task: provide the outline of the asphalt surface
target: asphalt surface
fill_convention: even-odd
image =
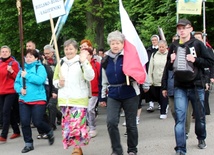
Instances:
[[[174,146],[175,148],[174,127],[174,121],[169,111],[168,118],[164,120],[159,119],[159,111],[155,109],[155,112],[151,113],[146,112],[147,105],[143,102],[143,108],[138,127],[139,134],[138,155],[175,155]],[[90,144],[82,148],[84,155],[110,155],[112,151],[106,125],[106,109],[99,107],[99,115],[97,119],[97,128],[98,134],[96,138],[91,139]],[[191,129],[187,143],[187,155],[214,155],[214,92],[211,92],[210,97],[210,101],[211,115],[206,116],[207,128],[207,137],[206,141],[207,145],[207,148],[202,150],[198,149],[197,144],[198,142],[194,133],[194,119],[191,124]],[[62,145],[61,130],[59,125],[57,129],[54,133],[55,135],[55,143],[50,147],[47,140],[40,140],[36,139],[37,134],[37,130],[33,127],[34,146],[34,150],[27,153],[29,155],[71,155],[73,148],[71,148],[64,150]],[[24,145],[23,137],[11,140],[12,139],[8,139],[6,143],[0,145],[0,155],[22,155],[21,150],[23,149]],[[121,117],[120,125],[119,125],[121,137],[121,141],[124,151],[124,155],[126,155],[127,146],[126,143],[127,137],[124,136],[125,129],[122,125],[124,118],[125,117]],[[8,137],[12,134],[11,128]]]

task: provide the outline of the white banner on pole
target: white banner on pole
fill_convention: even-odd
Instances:
[[[177,13],[180,14],[190,14],[201,15],[202,5],[202,0],[178,0],[178,4]]]
[[[54,18],[65,14],[65,12],[64,1],[62,0],[33,0],[33,5],[36,18],[37,23],[39,23],[50,19],[50,14],[52,18]]]

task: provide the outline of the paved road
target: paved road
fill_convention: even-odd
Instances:
[[[174,122],[170,113],[168,114],[168,118],[165,120],[159,120],[159,111],[157,110],[153,113],[147,113],[146,111],[147,105],[143,104],[143,110],[141,115],[140,124],[138,125],[139,135],[138,155],[175,155],[174,149],[175,143],[173,127],[174,126]],[[111,148],[105,121],[106,117],[105,108],[100,108],[100,112],[99,116],[97,120],[97,129],[99,133],[97,137],[92,139],[91,140],[89,145],[83,148],[84,155],[111,155]],[[197,141],[196,137],[194,133],[194,121],[192,121],[191,126],[191,131],[189,135],[189,139],[187,141],[187,145],[188,155],[214,155],[214,93],[211,93],[210,98],[210,103],[212,114],[207,117],[207,137],[206,142],[208,147],[203,150],[197,149]],[[61,134],[60,125],[55,132],[55,136],[56,138],[55,143],[51,146],[49,146],[47,140],[39,140],[35,138],[37,134],[36,129],[33,129],[34,141],[34,150],[26,154],[29,155],[70,155],[72,151],[72,147],[64,151],[61,141]],[[8,139],[7,143],[3,144],[0,144],[0,155],[22,155],[21,151],[24,146],[23,137],[12,140]],[[121,136],[121,140],[125,153],[127,149],[126,142],[126,137],[123,135],[125,131],[125,127],[121,126],[124,119],[125,118],[121,117],[120,128]],[[9,136],[12,134],[10,131]]]

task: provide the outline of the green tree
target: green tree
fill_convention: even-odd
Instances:
[[[62,30],[58,40],[59,51],[63,51],[62,45],[64,41],[70,38],[74,38],[78,42],[85,38],[90,39],[96,48],[110,48],[106,44],[106,39],[109,32],[116,30],[121,30],[119,10],[119,0],[75,0],[67,20]],[[141,39],[146,47],[151,44],[150,39],[151,35],[158,34],[158,26],[162,27],[166,38],[169,44],[171,42],[171,38],[176,32],[176,1],[164,0],[159,1],[153,0],[123,0],[123,4]],[[18,18],[16,4],[15,0],[0,0],[0,46],[7,45],[11,47],[14,56],[20,57],[19,29],[18,28]],[[43,51],[43,46],[49,43],[51,38],[51,31],[50,22],[47,21],[37,24],[36,21],[33,8],[32,0],[23,1],[23,15],[24,37],[24,45],[27,41],[31,40],[35,42],[39,50]],[[194,30],[201,31],[203,30],[203,15],[179,15],[179,18],[187,18],[193,22]],[[214,27],[214,21],[212,20],[212,16],[206,16],[206,28],[207,36],[211,44],[214,45],[214,37],[212,34]],[[206,15],[211,15],[214,10],[214,3],[208,2],[206,4]],[[56,17],[53,22],[56,23],[57,19]]]

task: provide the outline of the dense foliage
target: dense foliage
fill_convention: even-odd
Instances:
[[[118,0],[75,0],[74,4],[71,10],[65,25],[58,39],[58,46],[60,51],[62,51],[62,44],[66,39],[73,38],[79,42],[83,39],[86,38],[91,40],[96,48],[103,48],[108,49],[108,45],[106,45],[106,38],[109,32],[117,29],[121,31],[119,11],[119,4]],[[150,46],[150,38],[152,34],[158,34],[158,25],[162,28],[169,44],[172,36],[176,33],[175,29],[176,19],[176,2],[171,0],[123,0],[124,7],[125,7],[145,46]],[[20,49],[19,37],[18,18],[16,4],[13,0],[0,0],[0,46],[5,45],[10,46],[13,51],[15,56],[19,57]],[[23,10],[24,43],[30,40],[36,42],[38,50],[42,50],[43,46],[50,42],[51,32],[50,22],[47,21],[37,24],[34,13],[32,1],[30,0],[25,0],[22,2]],[[193,22],[194,30],[199,31],[203,30],[203,15],[179,15],[180,18],[185,17],[189,19]],[[209,41],[214,46],[214,37],[212,34],[214,27],[214,22],[211,15],[206,17],[206,30]],[[206,15],[212,14],[214,7],[214,3],[206,2]],[[56,24],[57,18],[53,20]]]

